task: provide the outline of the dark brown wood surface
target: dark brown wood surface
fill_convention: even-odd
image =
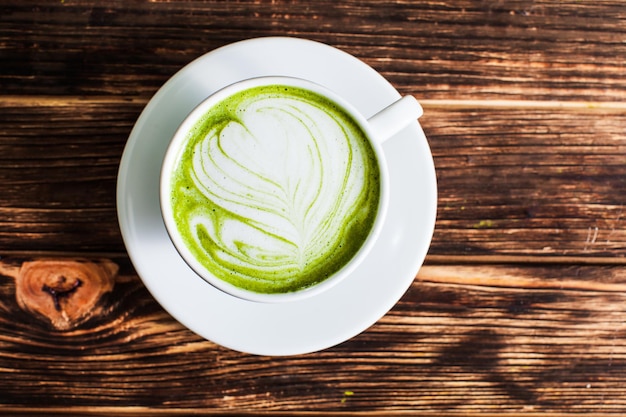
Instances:
[[[626,5],[621,1],[333,1],[9,1],[0,0],[0,413],[102,414],[106,415],[320,413],[380,415],[409,414],[511,415],[626,414],[626,49]],[[133,269],[122,242],[115,210],[117,170],[129,132],[147,101],[168,78],[196,57],[231,42],[261,36],[295,36],[324,42],[357,56],[383,74],[401,93],[417,96],[426,110],[421,122],[435,157],[439,192],[437,225],[427,260],[408,292],[388,314],[366,332],[338,346],[318,353],[283,358],[259,357],[231,351],[200,338],[176,322],[152,298]],[[41,300],[28,289],[48,288]],[[68,280],[64,271],[75,271],[81,282]]]

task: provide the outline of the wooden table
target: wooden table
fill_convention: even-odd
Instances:
[[[626,413],[626,7],[622,0],[508,1],[212,1],[171,1],[2,0],[0,8],[0,391],[0,413],[188,414],[363,413],[367,415],[536,413],[553,415]],[[148,100],[171,75],[195,58],[222,45],[259,36],[294,36],[324,42],[357,56],[385,76],[403,94],[414,94],[426,109],[421,121],[434,154],[439,190],[437,227],[426,263],[401,301],[373,327],[343,344],[318,353],[280,358],[255,356],[228,350],[196,336],[169,316],[150,295],[133,269],[122,242],[115,211],[117,168],[131,128]],[[84,274],[88,283],[62,282],[63,271]]]

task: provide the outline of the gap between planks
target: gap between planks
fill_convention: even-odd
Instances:
[[[450,265],[524,265],[528,266],[555,265],[621,266],[626,265],[626,257],[608,256],[552,255],[460,255],[430,254],[425,257],[424,265],[435,265],[439,266]],[[59,257],[64,258],[109,258],[114,259],[129,258],[128,253],[119,251],[109,252],[97,252],[45,251],[4,250],[0,252],[0,258],[18,258],[23,259]]]
[[[495,108],[504,109],[532,109],[584,111],[622,112],[626,112],[626,102],[603,102],[581,101],[552,101],[548,100],[544,101],[522,100],[444,100],[418,99],[422,106],[430,108],[477,109]]]
[[[619,266],[626,265],[626,257],[608,256],[604,257],[598,256],[562,255],[456,255],[444,255],[434,254],[426,256],[425,265],[453,265],[457,264],[474,265],[489,264],[494,265],[498,264],[519,265],[574,265]]]
[[[622,112],[626,112],[626,102],[571,101],[562,101],[504,100],[464,100],[442,99],[422,99],[418,98],[420,103],[427,108],[472,109],[488,109],[492,108],[509,109],[545,109],[579,111]],[[0,106],[13,105],[23,107],[32,107],[75,106],[79,104],[93,104],[130,103],[138,105],[146,105],[151,97],[135,96],[62,96],[14,95],[0,96]]]

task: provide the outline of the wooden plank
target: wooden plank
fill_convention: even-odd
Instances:
[[[118,411],[131,406],[137,411],[197,410],[265,412],[278,411],[388,412],[539,413],[624,413],[626,342],[624,325],[626,273],[623,268],[568,265],[563,267],[513,265],[425,266],[410,289],[390,313],[364,333],[336,347],[319,353],[280,358],[260,357],[230,351],[202,339],[180,326],[155,303],[123,258],[115,260],[121,268],[112,293],[103,298],[100,314],[75,328],[63,331],[52,329],[46,321],[21,309],[14,299],[15,283],[12,277],[0,277],[0,406],[25,411],[42,407]],[[4,259],[3,264],[20,268],[20,260]]]
[[[427,106],[422,121],[434,155],[439,191],[439,213],[430,255],[582,256],[622,258],[626,256],[625,198],[626,174],[624,133],[626,129],[626,110],[598,108],[583,109]],[[120,100],[116,98],[38,98],[32,101],[17,97],[5,97],[0,103],[0,249],[14,251],[124,252],[115,211],[115,188],[119,161],[128,135],[145,102]]]
[[[18,100],[9,97],[0,101],[0,246],[9,250],[83,250],[122,251],[123,247],[115,213],[117,171],[126,139],[144,104],[121,100],[46,99]]]
[[[626,53],[626,18],[621,0],[586,2],[574,0],[557,2],[521,0],[502,2],[494,0],[478,2],[466,0],[451,3],[429,2],[330,0],[303,3],[287,1],[262,2],[254,0],[235,2],[136,2],[110,1],[105,5],[92,1],[67,1],[54,3],[38,0],[15,2],[3,1],[0,34],[0,94],[103,94],[148,97],[182,66],[210,50],[242,39],[265,36],[296,36],[328,43],[361,58],[384,75],[403,92],[431,99],[529,99],[538,100],[623,101],[626,97],[626,81],[623,76]]]
[[[626,199],[621,191],[626,187],[625,141],[626,115],[623,111],[578,110],[494,108],[446,108],[427,108],[422,121],[434,154],[439,186],[439,210],[432,254],[475,254],[592,255],[623,256],[626,238],[622,212]]]

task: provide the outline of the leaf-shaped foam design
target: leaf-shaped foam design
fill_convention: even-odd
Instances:
[[[174,174],[172,200],[177,225],[196,258],[213,274],[239,287],[266,293],[295,291],[320,282],[347,263],[359,249],[371,229],[377,211],[380,185],[376,158],[363,132],[344,111],[323,97],[294,87],[266,86],[238,93],[212,108],[188,136],[188,145]]]

